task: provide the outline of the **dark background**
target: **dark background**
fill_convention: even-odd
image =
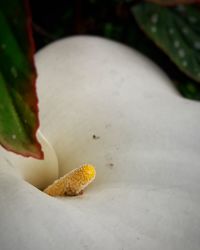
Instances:
[[[33,21],[33,32],[36,48],[37,50],[54,41],[67,36],[83,34],[91,35],[95,35],[108,38],[125,44],[138,50],[149,57],[159,65],[168,75],[178,90],[184,97],[196,100],[200,100],[200,84],[196,83],[182,73],[169,59],[149,38],[140,30],[131,12],[131,8],[140,1],[122,0],[75,0],[39,1],[31,0],[30,3]]]

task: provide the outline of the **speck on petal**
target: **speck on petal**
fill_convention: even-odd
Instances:
[[[200,41],[196,41],[195,43],[194,41],[194,48],[198,50],[200,50]]]
[[[157,32],[157,28],[154,26],[151,27],[151,32],[153,33]]]
[[[174,47],[176,48],[180,47],[180,43],[177,39],[174,43]]]
[[[183,58],[184,56],[185,58],[185,51],[183,49],[179,49],[181,50],[178,50],[178,53],[179,57]]]
[[[155,24],[158,22],[158,14],[156,13],[152,15],[151,18],[151,22]]]

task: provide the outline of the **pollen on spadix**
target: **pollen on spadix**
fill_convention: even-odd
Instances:
[[[56,181],[45,189],[44,192],[52,196],[73,196],[81,194],[84,189],[94,180],[96,175],[96,171],[93,165],[87,164],[85,164],[80,167],[73,170],[68,173]]]

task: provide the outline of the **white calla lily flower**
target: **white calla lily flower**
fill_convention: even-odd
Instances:
[[[35,168],[25,166],[31,159],[24,160],[20,157],[1,149],[0,158],[0,249],[48,250],[85,249],[94,250],[161,250],[199,250],[200,242],[200,218],[199,214],[200,200],[200,103],[181,98],[166,75],[151,61],[137,52],[117,43],[94,37],[71,37],[52,44],[41,50],[36,56],[39,79],[37,84],[40,103],[41,130],[55,150],[58,159],[48,145],[43,163],[34,162]],[[85,190],[83,195],[71,197],[51,197],[32,185],[43,189],[59,176],[61,176],[85,163],[93,164],[96,168],[96,180]]]

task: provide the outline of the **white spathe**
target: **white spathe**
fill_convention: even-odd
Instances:
[[[8,170],[11,174],[15,174],[19,178],[23,179],[42,190],[50,184],[56,179],[57,179],[59,175],[58,160],[55,152],[51,145],[39,130],[37,134],[38,139],[42,146],[42,149],[44,153],[44,160],[40,160],[21,156],[4,150],[0,152],[0,174],[4,172],[4,173],[8,173]]]
[[[39,77],[38,84],[40,107],[41,129],[55,150],[58,158],[60,175],[64,175],[68,171],[84,163],[91,163],[96,165],[97,175],[96,180],[85,192],[83,196],[58,198],[49,197],[5,168],[10,160],[10,153],[6,153],[1,148],[0,157],[0,166],[2,170],[0,176],[0,249],[5,250],[15,249],[46,250],[84,249],[127,250],[199,250],[200,239],[200,103],[182,98],[176,91],[171,82],[163,72],[148,59],[131,49],[117,43],[94,37],[72,37],[55,43],[43,49],[37,54],[36,59]]]

